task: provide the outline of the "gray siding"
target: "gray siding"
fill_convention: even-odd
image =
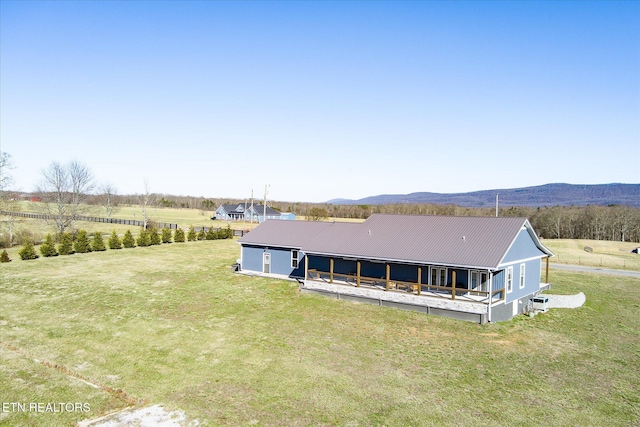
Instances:
[[[262,267],[263,257],[264,248],[253,247],[249,246],[242,246],[241,250],[242,252],[242,269],[245,270],[258,272],[262,272]]]
[[[293,249],[285,248],[273,248],[252,246],[242,245],[242,270],[253,271],[261,273],[263,270],[263,254],[266,252],[271,254],[271,274],[285,275],[291,277],[304,278],[305,264],[306,260],[303,253],[299,250],[299,257],[298,268],[295,269],[291,267],[291,254]]]
[[[497,305],[492,307],[491,312],[491,322],[498,322],[510,320],[512,317],[513,307],[512,309],[513,302],[507,303]]]

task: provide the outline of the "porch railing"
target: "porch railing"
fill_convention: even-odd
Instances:
[[[402,281],[380,277],[378,278],[322,271],[315,269],[308,269],[308,279],[328,281],[329,283],[333,283],[335,278],[343,284],[359,287],[375,288],[385,291],[410,293],[420,296],[425,293],[430,297],[435,297],[447,299],[455,299],[457,296],[475,302],[479,302],[487,304],[494,299],[496,295],[501,294],[501,300],[505,297],[506,293],[504,288],[490,292],[464,288],[460,288],[453,286],[440,286],[423,283]],[[472,295],[478,298],[467,298]]]

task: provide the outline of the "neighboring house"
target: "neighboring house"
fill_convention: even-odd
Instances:
[[[251,221],[260,223],[266,220],[264,219],[278,219],[290,220],[295,219],[295,215],[291,213],[285,213],[283,214],[267,206],[266,209],[266,218],[265,217],[265,209],[263,205],[246,205],[241,203],[239,204],[224,204],[218,207],[216,211],[215,218],[220,220],[235,221]]]
[[[507,320],[521,312],[533,296],[548,288],[548,258],[554,254],[542,244],[526,218],[463,217],[384,215],[375,214],[362,223],[284,221],[267,221],[240,239],[241,251],[241,269],[243,273],[298,280],[303,292],[321,293],[344,299],[354,300],[448,316],[481,323]],[[542,258],[546,260],[546,280],[541,282]]]

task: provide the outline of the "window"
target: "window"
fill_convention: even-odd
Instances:
[[[525,286],[525,264],[523,263],[524,264],[520,264],[520,270],[519,285],[519,289],[523,289]]]
[[[297,250],[292,250],[291,253],[291,268],[297,269],[299,264],[299,251]]]
[[[511,266],[507,268],[506,273],[506,285],[507,293],[510,293],[513,289],[513,267]]]
[[[431,286],[447,286],[447,268],[441,268],[431,267]]]
[[[470,289],[475,290],[478,288],[479,273],[476,271],[472,271],[470,272],[471,276],[471,284]]]
[[[484,272],[480,272],[480,290],[484,292],[489,292],[489,288],[488,273]]]
[[[470,290],[476,290],[482,292],[488,292],[488,276],[487,272],[481,271],[475,271],[471,270],[470,273]]]

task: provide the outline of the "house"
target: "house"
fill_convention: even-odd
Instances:
[[[361,223],[282,221],[266,221],[238,241],[241,246],[241,273],[297,280],[303,292],[318,293],[334,297],[420,311],[482,323],[507,320],[522,312],[533,296],[548,288],[548,258],[554,254],[542,244],[526,218],[500,217],[463,217],[387,215],[376,214]],[[541,281],[542,259],[546,260],[545,280]]]
[[[239,204],[224,204],[218,207],[215,214],[215,219],[230,221],[251,221],[260,223],[267,219],[276,219],[291,220],[295,219],[295,215],[291,213],[281,213],[267,206],[266,209],[266,218],[265,215],[265,207],[262,205],[248,205],[241,203]]]

